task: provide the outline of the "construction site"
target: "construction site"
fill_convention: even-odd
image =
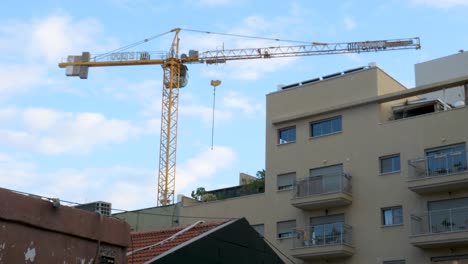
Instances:
[[[14,173],[10,155],[0,152],[0,172],[12,173],[14,180],[0,182],[0,264],[19,263],[120,263],[137,264],[194,263],[389,264],[468,264],[468,161],[466,148],[468,139],[468,52],[460,50],[439,56],[422,54],[416,64],[404,57],[423,52],[426,44],[424,37],[382,38],[343,42],[316,42],[233,32],[198,30],[177,27],[123,46],[102,51],[86,50],[93,45],[78,41],[69,46],[83,49],[66,54],[62,61],[53,61],[53,68],[61,72],[59,84],[65,87],[68,82],[91,94],[92,100],[66,90],[81,108],[80,112],[61,112],[29,107],[20,115],[20,105],[0,110],[0,120],[18,127],[32,128],[35,137],[27,138],[26,133],[13,135],[0,126],[0,133],[5,139],[5,153],[19,140],[21,147],[57,157],[53,159],[38,158],[45,164],[64,162],[62,170],[34,175],[37,166],[16,162],[28,171]],[[160,76],[160,82],[143,80],[152,92],[158,92],[158,118],[141,111],[151,127],[132,128],[123,119],[96,114],[96,102],[110,100],[111,96],[101,96],[121,88],[112,86],[127,76],[152,66],[151,70]],[[262,138],[263,149],[251,151],[264,153],[264,164],[258,164],[258,171],[245,173],[243,164],[236,163],[221,134],[226,122],[233,122],[235,114],[246,120],[242,130],[249,130],[248,116],[262,116],[264,131],[250,131]],[[107,176],[89,176],[108,172],[133,175],[131,168],[122,162],[105,171],[98,163],[106,164],[123,153],[136,159],[144,153],[128,145],[115,151],[109,145],[123,142],[132,137],[155,137],[152,147],[157,156],[151,157],[157,170],[139,170],[134,179],[140,185],[132,185],[119,178],[98,196],[91,192],[106,186]],[[250,64],[267,68],[277,63],[287,65],[267,75],[277,83],[245,79],[226,92],[222,86],[233,87],[232,68]],[[184,127],[184,121],[198,110],[180,102],[185,97],[196,97],[200,84],[194,77],[203,79],[211,97],[203,96],[203,116]],[[313,70],[300,68],[302,61],[341,57],[353,62],[333,65],[333,71],[316,75]],[[400,80],[378,62],[385,54],[398,63],[414,81]],[[256,88],[266,92],[264,105],[237,98],[236,90]],[[81,172],[69,164],[90,162],[67,153],[71,149],[84,156],[94,152],[107,154]],[[69,145],[40,136],[48,129],[70,130]],[[238,175],[221,175],[225,157],[220,155],[219,148],[231,159],[229,166],[237,166]],[[210,162],[190,158],[187,148],[203,148]],[[64,184],[36,184],[37,175],[52,178],[59,174]],[[237,104],[231,114],[223,110],[229,97]],[[92,143],[83,146],[76,135],[84,132]],[[69,117],[79,120],[88,117],[82,127],[72,126]],[[131,99],[123,93],[115,100],[123,106]],[[196,130],[203,131],[203,139],[194,142],[191,136]],[[80,192],[87,202],[72,200],[75,191]],[[101,135],[106,145],[97,150],[98,140],[93,134]],[[139,195],[152,200],[150,205],[138,201]],[[136,205],[138,209],[122,209],[121,204]],[[101,131],[94,123],[108,122]],[[213,176],[187,178],[207,172]],[[50,105],[72,104],[59,100]],[[244,134],[229,143],[238,144]],[[252,159],[250,153],[234,153]],[[127,124],[125,136],[120,128]],[[30,114],[39,109],[42,115]],[[47,85],[55,85],[51,78]],[[257,88],[259,83],[267,87]]]

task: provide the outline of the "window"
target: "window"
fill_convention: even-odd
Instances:
[[[342,131],[342,117],[340,116],[329,119],[311,123],[311,137],[316,137],[325,135],[335,133]]]
[[[252,226],[259,235],[263,238],[264,236],[264,224],[258,224],[256,225],[252,225]]]
[[[291,220],[287,221],[277,222],[277,237],[280,238],[286,238],[293,237],[294,233],[294,229],[296,228],[296,220]]]
[[[380,162],[380,173],[382,174],[395,172],[399,172],[400,170],[400,157],[399,153],[394,155],[382,157],[379,158]]]
[[[468,170],[467,169],[467,159],[466,155],[465,144],[459,144],[432,149],[426,150],[427,168],[427,172],[429,176],[435,176],[451,174]]]
[[[277,189],[280,190],[289,190],[293,188],[294,182],[296,178],[296,173],[294,172],[292,173],[282,174],[277,176]]]
[[[383,261],[383,264],[404,264],[406,263],[405,260],[391,260],[387,261]]]
[[[280,144],[284,144],[297,141],[296,140],[296,128],[294,127],[290,127],[288,128],[280,129],[278,134],[279,138],[278,143]]]
[[[398,225],[403,223],[403,214],[401,205],[396,207],[384,208],[382,210],[382,221],[383,225]]]

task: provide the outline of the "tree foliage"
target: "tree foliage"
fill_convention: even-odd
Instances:
[[[195,190],[197,191],[192,191],[191,193],[191,197],[197,200],[201,200],[202,196],[206,193],[206,191],[204,187],[199,187]]]
[[[220,200],[235,197],[252,194],[261,193],[265,192],[265,173],[266,175],[265,168],[261,170],[257,171],[255,180],[249,183],[238,186],[234,194],[218,193],[215,194],[210,192],[207,192],[204,187],[199,187],[195,190],[191,192],[191,197],[197,200],[205,202],[208,201]]]

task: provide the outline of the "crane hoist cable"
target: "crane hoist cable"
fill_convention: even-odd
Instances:
[[[220,85],[221,83],[221,81],[219,80],[211,80],[210,84],[213,86],[213,97],[212,114],[212,129],[211,146],[211,150],[213,150],[214,140],[214,131],[215,113],[215,107],[216,91],[216,87]]]

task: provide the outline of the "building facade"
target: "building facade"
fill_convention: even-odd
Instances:
[[[266,137],[266,168],[265,193],[256,194],[218,201],[182,204],[180,210],[181,215],[216,217],[245,217],[256,230],[286,255],[283,259],[286,263],[342,263],[351,264],[374,263],[381,264],[426,263],[439,264],[468,263],[468,176],[466,147],[468,139],[468,109],[462,104],[455,105],[424,97],[425,94],[447,88],[464,86],[468,81],[468,68],[457,69],[459,75],[435,80],[409,90],[374,64],[287,86],[267,96]],[[188,218],[181,218],[181,223],[194,221]],[[466,58],[463,53],[455,59]]]
[[[466,142],[468,138],[468,125],[463,121],[468,118],[467,108],[437,109],[432,102],[428,105],[412,104],[419,101],[415,96],[401,97],[397,100],[380,100],[390,93],[406,93],[406,88],[378,68],[373,67],[309,85],[268,95],[267,124],[267,169],[270,179],[271,190],[277,187],[283,206],[291,205],[297,209],[295,217],[283,215],[281,220],[289,222],[297,228],[289,245],[291,255],[307,262],[327,258],[329,263],[468,263],[468,209]],[[282,183],[284,176],[294,179],[296,183]],[[290,187],[288,191],[279,191],[284,185]],[[363,103],[359,103],[366,98],[375,98]],[[394,108],[403,105],[407,108]]]

